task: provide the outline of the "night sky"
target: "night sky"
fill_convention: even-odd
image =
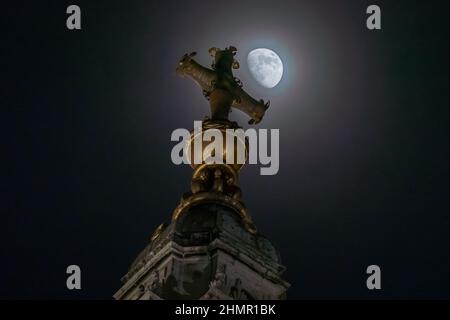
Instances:
[[[338,298],[450,298],[449,113],[448,35],[442,25],[448,14],[439,2],[422,1],[422,5],[412,5],[412,1],[192,1],[167,0],[163,1],[39,1],[2,6],[2,76],[0,125],[2,137],[0,284],[0,299],[111,299],[129,265],[149,241],[150,234],[161,222],[168,221],[182,194],[189,190],[192,170],[187,166],[175,166],[171,161],[171,132],[177,128],[192,128],[194,120],[202,120],[209,112],[208,104],[192,81],[175,76],[175,68],[182,53],[198,51],[197,61],[207,66],[211,63],[207,48],[237,46],[241,68],[234,73],[253,97],[271,100],[271,106],[257,128],[280,128],[280,170],[276,176],[260,176],[258,165],[247,165],[241,172],[241,188],[258,230],[275,244],[287,269],[283,277],[292,285],[288,292],[289,299]],[[260,46],[275,50],[284,62],[285,73],[278,88],[263,89],[250,77],[246,62],[247,52]],[[72,3],[82,7],[82,31],[69,31],[66,27],[66,7]],[[66,290],[66,266],[77,263],[82,269],[82,291]],[[379,4],[382,14],[382,30],[371,31],[366,28],[367,5]],[[382,290],[366,289],[366,268],[373,263],[381,267]],[[248,117],[235,109],[230,116],[246,128]]]

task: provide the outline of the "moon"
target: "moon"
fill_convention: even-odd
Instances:
[[[269,49],[265,48],[259,48],[251,51],[248,55],[247,59],[248,65],[250,72],[254,78],[258,83],[264,87],[268,88],[272,88],[276,86],[280,81],[282,77],[283,73],[283,64],[279,56],[273,51]]]

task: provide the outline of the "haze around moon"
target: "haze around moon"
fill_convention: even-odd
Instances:
[[[251,51],[248,55],[247,59],[248,65],[250,72],[256,81],[262,86],[268,88],[272,88],[276,86],[280,81],[282,77],[283,73],[283,64],[279,56],[273,51],[269,49],[265,48],[259,48]]]

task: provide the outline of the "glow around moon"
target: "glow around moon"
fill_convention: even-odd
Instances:
[[[282,77],[283,73],[283,64],[279,56],[273,51],[269,49],[263,48],[259,48],[251,51],[248,55],[247,60],[249,69],[252,75],[258,83],[264,87],[268,88],[272,88],[276,86],[280,81]]]

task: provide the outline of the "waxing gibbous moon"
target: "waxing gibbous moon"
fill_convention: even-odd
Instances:
[[[248,65],[250,72],[257,82],[264,87],[268,88],[272,88],[276,86],[280,81],[282,77],[283,73],[283,64],[279,56],[273,51],[269,49],[263,48],[259,48],[251,51],[248,55],[247,59]]]

